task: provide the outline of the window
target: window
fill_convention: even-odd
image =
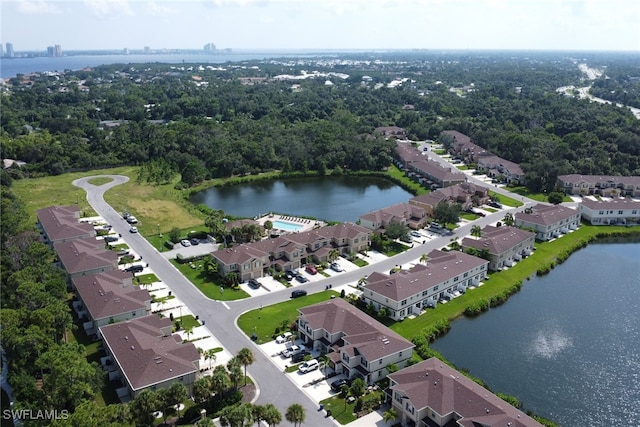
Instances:
[[[406,305],[407,301],[406,299],[404,300],[402,300],[401,304],[402,306]]]
[[[618,212],[618,215],[622,215],[623,213],[622,209],[621,211],[620,209]]]
[[[342,355],[342,360],[347,362],[347,363],[349,362],[349,358],[348,354],[344,353]]]
[[[456,282],[460,279],[459,278],[457,275],[454,279],[454,282]]]
[[[463,276],[465,279],[468,275],[468,272],[465,272]]]
[[[599,215],[603,215],[604,213],[604,211],[599,211]]]
[[[428,291],[426,290],[422,292],[422,295],[423,297],[427,295],[428,293]]]
[[[435,286],[433,289],[433,291],[438,291],[439,287],[440,286]]]
[[[636,215],[637,214],[637,210],[632,210],[632,215]]]

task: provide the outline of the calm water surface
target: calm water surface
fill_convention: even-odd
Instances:
[[[546,276],[527,281],[520,292],[503,305],[471,320],[465,318],[455,321],[447,335],[433,343],[433,347],[460,368],[468,368],[472,374],[484,380],[493,390],[516,396],[524,403],[526,409],[555,421],[562,426],[640,426],[640,243],[591,244],[574,254],[563,264]]]
[[[234,216],[251,217],[270,212],[276,212],[341,222],[355,222],[362,214],[397,203],[407,202],[413,195],[388,180],[371,177],[344,177],[317,177],[288,180],[270,180],[219,188],[211,188],[191,196],[190,201],[197,204],[204,204],[215,209],[221,209]]]

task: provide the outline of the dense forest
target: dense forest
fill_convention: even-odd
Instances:
[[[606,68],[606,75],[592,83],[595,95],[600,87],[624,87],[629,102],[640,87],[637,57],[622,54],[575,59],[565,54],[524,53],[520,55],[487,52],[475,54],[444,54],[406,53],[233,63],[216,68],[197,65],[122,64],[33,76],[17,76],[9,80],[2,98],[2,156],[28,162],[14,177],[56,174],[71,170],[145,163],[163,158],[163,164],[182,174],[186,186],[205,179],[272,170],[382,170],[390,164],[394,145],[373,131],[380,126],[399,126],[407,129],[410,139],[436,139],[443,129],[456,129],[471,136],[476,143],[507,159],[523,165],[531,191],[552,190],[556,175],[568,173],[640,175],[640,122],[628,110],[557,94],[557,87],[588,84],[578,66],[578,61]]]

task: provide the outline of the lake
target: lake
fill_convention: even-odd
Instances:
[[[516,396],[523,402],[525,409],[553,420],[562,426],[640,426],[640,243],[592,244],[577,252],[546,276],[533,278],[525,283],[521,291],[509,299],[507,303],[474,319],[462,318],[453,322],[451,331],[431,346],[461,369],[466,367],[473,376],[483,379],[493,391]]]
[[[217,188],[210,188],[192,195],[190,201],[196,204],[203,204],[214,209],[221,209],[232,215],[240,217],[252,217],[271,212],[283,213],[295,216],[311,217],[322,220],[345,222],[355,222],[361,215],[396,203],[407,202],[413,195],[390,181],[374,177],[327,176],[329,177],[310,177],[282,180],[268,180]]]

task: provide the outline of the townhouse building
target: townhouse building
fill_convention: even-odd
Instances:
[[[392,364],[403,368],[412,356],[414,345],[410,342],[344,300],[337,298],[328,301],[299,309],[297,324],[299,335],[305,345],[327,354],[331,367],[339,374],[343,374],[349,378],[359,377],[369,384],[385,378],[388,373],[387,367]]]
[[[40,233],[41,240],[52,248],[55,244],[76,239],[83,239],[95,237],[96,233],[94,228],[91,224],[79,222],[80,216],[80,209],[76,206],[50,206],[36,211],[37,219],[36,225]]]
[[[173,325],[171,320],[154,315],[150,315],[139,318],[99,327],[107,355],[106,366],[110,367],[109,380],[121,380],[124,386],[116,391],[122,402],[134,398],[142,391],[148,388],[154,390],[167,387],[176,382],[184,384],[191,394],[193,382],[197,379],[200,367],[199,363],[200,355],[193,343],[185,343],[179,335],[171,333]]]
[[[456,203],[461,205],[462,210],[468,210],[475,206],[479,206],[485,204],[490,200],[490,196],[488,188],[467,182],[444,188],[439,189],[435,191],[411,198],[408,202],[425,210],[428,215],[433,215],[433,211],[437,204],[442,202],[446,202],[451,204]]]
[[[370,229],[351,223],[344,223],[339,225],[328,226],[305,232],[293,233],[233,247],[212,252],[212,255],[218,266],[219,272],[223,276],[231,272],[238,274],[240,280],[244,281],[253,278],[263,277],[271,267],[281,271],[298,268],[305,264],[314,262],[319,263],[328,261],[332,253],[343,254],[355,253],[368,249]]]
[[[56,243],[54,246],[60,265],[67,273],[70,279],[81,276],[91,275],[116,270],[118,267],[118,256],[116,252],[104,249],[104,242],[93,237],[87,238],[80,238]]]
[[[386,226],[392,223],[398,223],[405,225],[414,230],[422,228],[426,225],[428,219],[426,211],[420,207],[409,203],[399,203],[374,211],[370,212],[359,217],[360,225],[374,231],[386,228]]]
[[[479,251],[485,249],[489,252],[490,256],[489,264],[488,268],[493,271],[497,271],[505,267],[510,267],[514,263],[531,254],[534,251],[535,233],[514,227],[507,226],[495,227],[488,225],[482,228],[482,234],[480,238],[466,237],[462,239],[461,245],[463,249],[474,248]]]
[[[431,358],[388,375],[390,384],[387,392],[393,408],[395,408],[402,426],[430,427],[479,427],[507,426],[518,427],[543,427],[540,423],[457,371],[436,358]]]
[[[580,211],[559,205],[551,205],[537,204],[523,212],[519,212],[514,215],[515,225],[520,228],[530,229],[536,233],[536,239],[542,241],[546,241],[578,228],[580,224]]]
[[[561,175],[557,177],[557,187],[563,190],[566,194],[586,196],[587,195],[599,195],[607,197],[620,196],[640,197],[640,176],[625,176],[591,175],[569,174],[567,175]]]
[[[616,198],[608,200],[596,200],[584,198],[578,207],[583,219],[593,225],[613,225],[636,224],[640,223],[640,201],[623,198]]]
[[[143,317],[151,313],[151,296],[148,290],[137,286],[133,286],[133,274],[120,270],[116,270],[98,274],[76,277],[71,280],[72,285],[76,292],[77,300],[73,304],[79,319],[84,320],[83,328],[88,335],[97,334],[100,327],[112,323]]]
[[[402,169],[411,177],[418,180],[423,186],[431,188],[442,187],[446,187],[458,184],[466,181],[466,176],[455,168],[447,168],[443,167],[437,162],[428,160],[418,149],[405,142],[397,141],[395,149],[395,162],[398,167]]]
[[[458,292],[465,292],[468,287],[479,285],[482,280],[486,278],[489,261],[462,252],[434,250],[427,254],[426,262],[418,264],[408,271],[400,271],[393,274],[389,274],[378,272],[373,273],[368,277],[364,286],[362,297],[367,304],[371,304],[375,310],[380,311],[383,307],[393,320],[403,320],[406,316],[420,314],[423,309],[435,306],[438,301],[451,298]]]

